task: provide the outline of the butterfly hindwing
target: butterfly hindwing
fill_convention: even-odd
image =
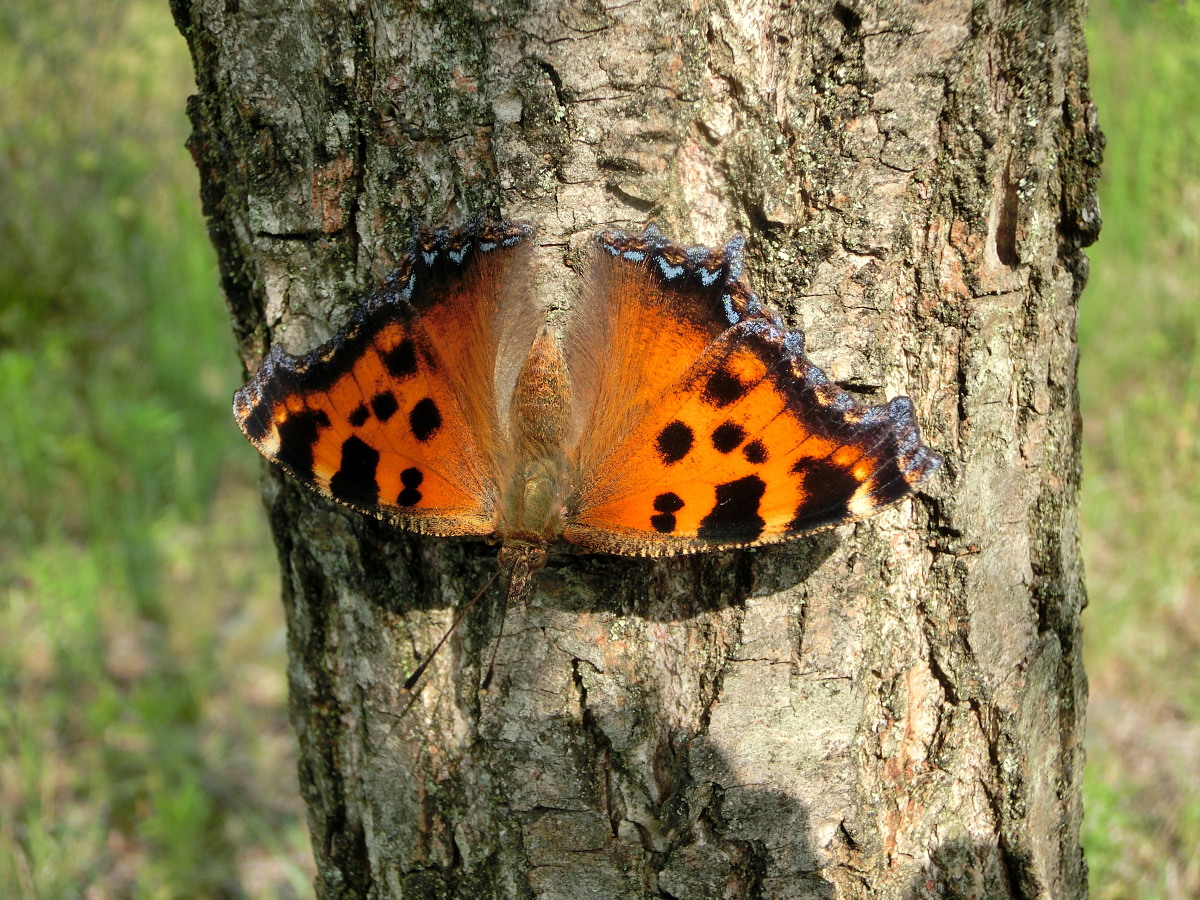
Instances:
[[[565,337],[565,355],[570,372],[575,426],[568,443],[578,448],[580,470],[590,472],[661,399],[711,343],[736,321],[766,313],[741,281],[743,241],[739,236],[718,251],[700,247],[686,249],[669,241],[652,226],[640,236],[613,231],[598,234],[585,287],[572,310]],[[716,312],[711,306],[714,300],[721,306]]]
[[[345,330],[304,357],[292,357],[275,346],[252,381],[234,395],[234,414],[245,435],[263,455],[326,496],[413,530],[442,535],[492,534],[498,501],[497,459],[505,453],[505,434],[497,408],[495,379],[516,368],[536,330],[536,311],[508,282],[526,253],[522,245],[530,232],[521,226],[474,225],[457,232],[420,230],[407,259],[382,288],[364,300]],[[532,309],[512,310],[518,302]]]
[[[565,538],[592,550],[652,555],[775,542],[866,515],[901,498],[938,465],[939,458],[921,444],[910,401],[901,397],[881,407],[862,407],[833,385],[803,354],[801,333],[789,330],[743,285],[739,260],[731,260],[700,303],[691,299],[692,310],[708,310],[707,328],[696,328],[707,344],[688,358],[689,367],[641,410],[636,422],[621,422],[622,436],[599,457],[582,450],[579,487],[568,516]],[[653,232],[643,259],[622,256],[628,268],[623,280],[660,282],[673,271],[660,263],[653,246],[662,246],[662,238]],[[673,277],[703,283],[703,277],[687,268]],[[615,429],[607,423],[595,422],[597,433]],[[652,358],[659,348],[649,347],[643,351]],[[591,389],[603,397],[605,387]]]
[[[529,292],[533,229],[519,224],[474,222],[458,231],[420,229],[409,257],[416,274],[410,302],[447,379],[461,403],[481,447],[493,457],[507,452],[509,409],[517,376],[546,317]]]

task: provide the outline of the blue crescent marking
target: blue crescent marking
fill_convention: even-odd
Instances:
[[[738,314],[734,309],[732,303],[732,298],[730,294],[726,293],[721,298],[726,314],[727,318],[731,324],[736,324],[741,320]]]
[[[641,251],[628,250],[620,254],[621,256],[626,259],[633,262],[641,262],[645,260],[646,254]]]
[[[660,256],[657,260],[658,265],[664,276],[669,280],[676,278],[683,274],[684,270],[683,266],[672,266],[665,258]]]
[[[432,266],[437,257],[437,251],[423,251],[422,256],[427,266]]]

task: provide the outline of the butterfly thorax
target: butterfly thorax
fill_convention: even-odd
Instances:
[[[544,330],[535,342],[518,376],[510,410],[513,441],[512,481],[508,504],[503,510],[497,533],[504,542],[542,546],[560,538],[564,530],[565,500],[571,489],[571,468],[563,448],[569,413],[569,386],[567,372],[558,343],[551,332]]]

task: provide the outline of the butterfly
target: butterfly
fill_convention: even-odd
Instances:
[[[552,322],[530,290],[534,232],[527,225],[474,221],[459,230],[419,228],[400,266],[359,304],[348,324],[330,341],[299,357],[273,346],[255,376],[233,396],[233,417],[260,454],[320,495],[422,535],[486,537],[500,544],[499,569],[508,575],[510,601],[528,592],[531,578],[558,546],[599,553],[656,556],[772,544],[871,515],[906,496],[939,467],[942,458],[922,443],[911,400],[900,396],[880,406],[861,406],[805,357],[803,333],[788,327],[749,287],[744,273],[744,240],[738,235],[719,249],[680,246],[651,225],[639,234],[610,230],[597,233],[581,289],[560,323]]]

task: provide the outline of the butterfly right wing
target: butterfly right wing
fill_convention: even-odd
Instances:
[[[805,357],[801,332],[788,330],[776,313],[761,304],[742,277],[741,243],[735,239],[722,250],[680,247],[649,228],[641,236],[614,232],[598,235],[593,277],[579,301],[579,316],[568,341],[573,391],[586,410],[587,429],[577,437],[578,476],[566,519],[564,538],[589,550],[632,555],[661,555],[776,542],[871,514],[902,498],[937,469],[941,458],[922,444],[910,401],[901,397],[879,407],[860,406]]]
[[[510,401],[512,381],[541,323],[540,314],[521,286],[527,280],[529,230],[523,226],[473,224],[458,232],[420,230],[402,267],[362,303],[345,329],[325,344],[304,356],[292,357],[275,345],[252,380],[234,395],[234,416],[246,437],[268,459],[324,496],[414,531],[440,535],[490,535],[496,528],[500,489],[497,467],[509,449],[504,406]]]

